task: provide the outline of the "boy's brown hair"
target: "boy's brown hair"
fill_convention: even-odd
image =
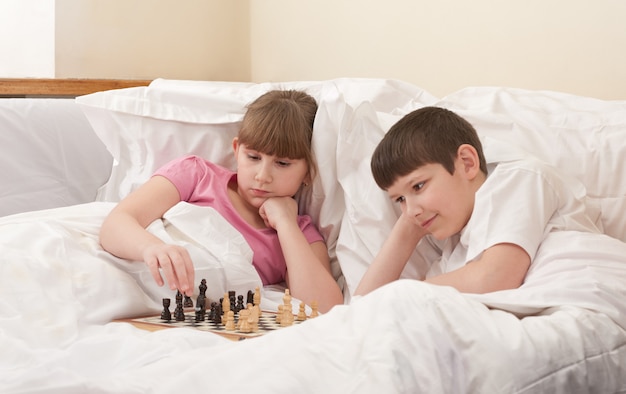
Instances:
[[[294,90],[272,90],[262,95],[248,105],[238,137],[239,142],[254,150],[269,155],[274,155],[278,157],[293,159],[305,159],[309,166],[310,178],[314,178],[317,169],[311,146],[313,125],[318,105],[314,98],[305,92]]]
[[[487,166],[480,140],[474,127],[466,120],[452,111],[437,107],[424,107],[406,115],[390,128],[375,150],[371,160],[371,168],[375,181],[381,189],[386,190],[395,182],[398,177],[405,176],[423,165],[437,163],[442,165],[451,175],[454,171],[454,161],[457,155],[458,147],[463,144],[469,144],[477,150],[479,158],[481,171],[487,175]]]

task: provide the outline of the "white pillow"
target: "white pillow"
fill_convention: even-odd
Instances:
[[[0,216],[30,211],[74,205],[93,201],[99,187],[105,183],[111,171],[112,157],[94,133],[90,124],[78,106],[70,99],[19,98],[19,99],[0,99],[0,144],[2,148],[0,159]]]
[[[403,108],[389,111],[381,111],[366,103],[354,108],[346,108],[343,124],[338,136],[337,156],[343,158],[337,162],[337,175],[345,197],[345,212],[337,242],[336,251],[349,293],[353,292],[390,231],[399,213],[398,209],[376,185],[371,174],[370,165],[371,154],[388,129],[405,114],[424,105],[435,105],[448,108],[469,120],[479,132],[488,163],[532,154],[552,164],[581,181],[587,188],[591,202],[601,209],[600,218],[605,233],[626,241],[626,127],[626,102],[611,102],[553,92],[545,92],[500,88],[467,88],[433,103],[412,102]],[[419,257],[414,253],[401,277],[418,277],[428,268],[419,266]]]
[[[377,111],[390,112],[422,102],[434,102],[436,98],[418,87],[401,81],[378,79],[353,79],[344,78],[326,81],[302,81],[279,83],[259,83],[182,81],[157,79],[148,86],[100,92],[76,98],[98,135],[115,159],[110,179],[97,196],[99,201],[118,201],[148,179],[156,169],[171,159],[190,154],[195,154],[233,169],[235,165],[231,143],[238,130],[246,105],[263,93],[272,89],[304,89],[317,100],[319,108],[314,127],[313,148],[319,167],[319,175],[308,189],[298,197],[301,211],[310,215],[327,241],[335,276],[341,282],[341,274],[335,254],[335,247],[345,209],[343,191],[337,180],[336,165],[346,158],[337,152],[337,136],[346,121],[344,114],[346,106],[354,107],[366,101]]]
[[[483,138],[488,137],[509,143],[519,149],[525,150],[580,180],[585,186],[591,203],[601,210],[600,219],[605,233],[622,240],[626,241],[626,138],[626,101],[607,101],[557,92],[528,90],[498,87],[478,87],[463,89],[444,98],[437,105],[451,109],[471,122]]]

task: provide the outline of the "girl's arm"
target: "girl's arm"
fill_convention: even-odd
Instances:
[[[290,197],[269,198],[261,207],[260,213],[266,223],[277,231],[282,251],[287,264],[287,274],[286,281],[292,295],[310,305],[312,301],[317,300],[320,312],[326,312],[336,305],[343,303],[343,295],[331,271],[327,248],[324,242],[315,242],[310,244],[298,226],[297,217],[297,202]]]
[[[389,236],[385,241],[379,252],[367,270],[356,289],[353,295],[364,295],[386,284],[399,279],[401,273],[418,243],[426,233],[424,230],[402,214],[395,224]]]
[[[167,178],[160,176],[155,176],[117,204],[103,222],[100,233],[100,243],[104,249],[118,257],[136,261],[142,261],[147,264],[156,283],[160,286],[164,285],[164,280],[159,269],[161,269],[170,288],[188,294],[193,293],[194,275],[193,264],[187,251],[184,247],[167,244],[146,230],[147,226],[155,220],[161,218],[166,211],[180,201],[178,190]]]
[[[479,258],[456,270],[430,278],[424,281],[435,284],[451,286],[462,292],[469,293],[484,293],[516,288],[522,284],[531,263],[530,257],[523,248],[511,243],[501,243],[486,249]]]

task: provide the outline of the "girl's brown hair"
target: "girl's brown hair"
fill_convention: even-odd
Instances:
[[[292,159],[303,159],[308,163],[311,180],[315,176],[317,168],[316,162],[312,152],[311,143],[314,120],[318,106],[314,98],[304,92],[295,90],[272,90],[262,95],[248,105],[238,137],[240,142],[249,148],[268,155]]]

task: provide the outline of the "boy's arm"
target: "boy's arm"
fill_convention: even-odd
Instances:
[[[484,293],[516,288],[522,284],[531,263],[529,254],[522,248],[517,245],[509,243],[501,243],[486,249],[479,258],[456,270],[430,278],[424,281],[434,284],[451,286],[462,292],[469,293]]]
[[[403,214],[399,218],[378,254],[368,268],[356,289],[353,295],[364,295],[374,290],[379,287],[396,280],[400,277],[401,273],[418,243],[426,233],[424,230]]]

